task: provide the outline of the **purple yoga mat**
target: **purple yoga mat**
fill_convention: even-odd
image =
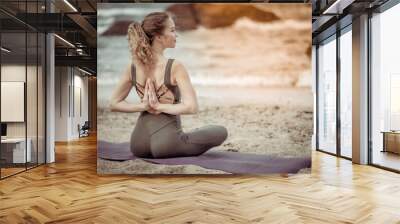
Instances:
[[[98,141],[97,149],[98,157],[104,159],[118,161],[122,161],[138,159],[157,164],[172,165],[196,165],[204,168],[218,170],[236,174],[259,174],[282,173],[296,173],[301,169],[311,167],[311,158],[282,158],[273,156],[223,151],[213,151],[213,149],[199,156],[189,157],[180,157],[160,159],[136,158],[131,152],[129,143],[113,143],[102,141]]]

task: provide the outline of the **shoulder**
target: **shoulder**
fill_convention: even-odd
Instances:
[[[132,70],[136,68],[132,67],[134,66],[133,63],[128,63],[130,64],[126,65],[123,73],[123,79],[127,81],[132,81]]]
[[[183,76],[187,75],[187,71],[184,65],[181,61],[174,59],[174,60],[171,67],[171,73],[175,75],[173,76]]]

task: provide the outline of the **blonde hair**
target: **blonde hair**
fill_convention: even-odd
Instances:
[[[140,63],[146,68],[152,68],[155,63],[155,59],[152,51],[152,47],[153,41],[156,35],[162,35],[165,28],[165,23],[168,18],[172,18],[170,14],[166,12],[154,12],[147,15],[144,19],[142,23],[136,22],[131,23],[128,27],[127,35],[132,58],[137,58]]]

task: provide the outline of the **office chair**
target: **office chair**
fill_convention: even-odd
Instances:
[[[79,138],[82,137],[87,137],[89,134],[90,124],[89,126],[89,121],[85,121],[84,125],[81,128],[79,124],[78,125]]]

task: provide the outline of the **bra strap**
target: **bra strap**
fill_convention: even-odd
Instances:
[[[180,102],[181,95],[180,94],[179,88],[175,86],[174,94],[175,98],[174,104],[175,103],[176,104]]]
[[[171,70],[174,59],[168,59],[167,65],[165,71],[164,82],[168,89],[170,89],[174,95],[175,101],[174,99],[174,103],[178,103],[180,98],[180,95],[179,90],[177,86],[173,86],[171,83]]]
[[[172,84],[171,83],[171,70],[172,64],[174,60],[175,59],[168,59],[165,71],[164,80],[164,82],[167,87],[172,90],[173,88]]]

